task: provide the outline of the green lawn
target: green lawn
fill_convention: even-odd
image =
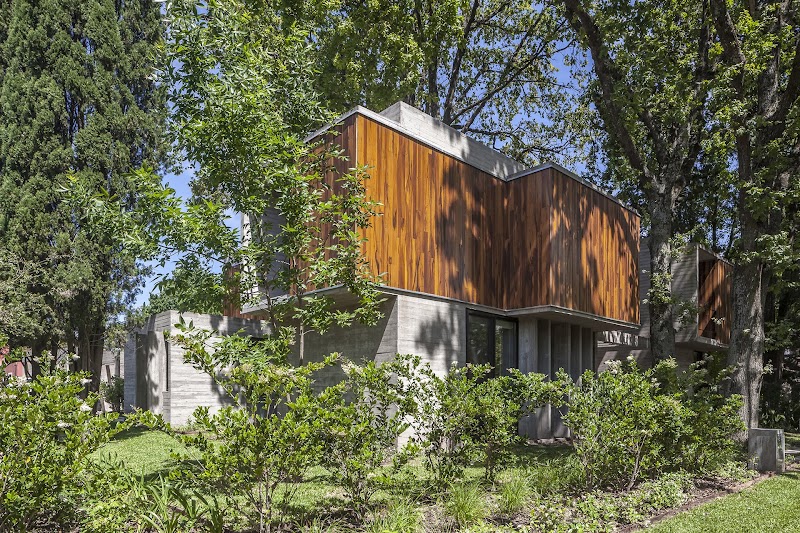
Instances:
[[[151,479],[167,472],[176,466],[171,453],[187,451],[184,446],[164,433],[141,429],[133,429],[119,435],[94,453],[94,458],[101,460],[109,457],[118,460],[135,473]],[[572,451],[568,446],[555,445],[551,446],[520,446],[515,450],[514,459],[506,472],[517,469],[524,469],[528,475],[535,476],[539,485],[545,489],[550,487],[554,490],[568,481],[562,474],[564,462]],[[320,508],[334,512],[345,507],[344,495],[339,488],[329,483],[324,469],[316,466],[308,472],[303,483],[298,487],[293,505],[300,514],[318,512]],[[484,470],[478,466],[465,469],[463,481],[468,482],[480,482]],[[406,470],[419,480],[426,474],[420,460],[416,460]],[[375,503],[388,503],[388,494],[377,493]]]
[[[170,469],[174,464],[171,455],[173,451],[181,452],[186,449],[174,439],[161,432],[138,429],[132,429],[115,437],[115,439],[105,445],[94,453],[94,457],[98,459],[116,459],[122,461],[131,471],[148,477],[155,476]]]
[[[703,505],[657,524],[646,530],[656,533],[689,532],[739,533],[776,532],[800,532],[800,472],[790,472],[779,476],[769,479],[739,493],[725,497]]]

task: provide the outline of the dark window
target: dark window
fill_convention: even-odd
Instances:
[[[165,391],[170,391],[170,384],[171,378],[170,374],[171,368],[171,354],[170,343],[167,341],[165,341]]]
[[[518,368],[517,345],[517,321],[473,311],[468,311],[467,318],[467,346],[466,363],[478,365],[488,364],[493,367],[492,376],[506,375],[508,368]]]

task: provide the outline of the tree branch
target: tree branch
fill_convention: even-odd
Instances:
[[[624,120],[624,113],[617,99],[617,87],[620,83],[620,77],[612,60],[608,55],[600,30],[592,18],[581,5],[578,0],[563,0],[569,22],[576,34],[585,36],[594,64],[594,69],[600,83],[603,104],[601,110],[604,120],[633,168],[641,173],[642,178],[652,179],[651,173]]]

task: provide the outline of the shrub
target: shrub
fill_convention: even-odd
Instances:
[[[379,469],[392,456],[395,461],[395,467],[399,467],[412,456],[403,450],[396,454],[397,439],[408,427],[409,399],[393,376],[393,364],[376,365],[373,361],[361,366],[346,362],[343,366],[346,376],[343,382],[321,393],[317,415],[321,422],[323,449],[321,464],[329,471],[332,482],[342,487],[352,503],[356,511],[360,516],[376,491],[386,483],[387,475],[380,475]]]
[[[488,512],[484,493],[477,484],[459,484],[451,487],[447,494],[444,504],[444,509],[447,515],[453,519],[459,528],[474,524],[482,520],[487,516]]]
[[[109,382],[101,382],[100,387],[100,395],[105,401],[112,405],[112,410],[118,413],[122,412],[124,397],[124,379],[120,377],[112,376]]]
[[[664,393],[674,395],[686,409],[687,414],[681,425],[673,425],[667,428],[665,446],[672,451],[671,462],[675,469],[682,469],[691,472],[708,473],[733,460],[741,449],[734,437],[745,429],[739,415],[741,396],[727,396],[723,393],[724,383],[730,376],[731,368],[716,369],[721,365],[708,355],[704,360],[691,365],[687,372],[675,374],[673,362],[666,362],[652,370]]]
[[[465,467],[475,462],[482,462],[487,480],[494,481],[497,464],[512,444],[519,442],[518,428],[519,420],[534,409],[563,396],[563,384],[548,381],[543,374],[523,374],[514,370],[507,376],[493,378],[487,377],[491,369],[488,365],[459,367],[454,364],[444,376],[440,376],[414,356],[399,356],[395,367],[397,372],[407,384],[406,393],[415,403],[409,407],[413,410],[412,428],[416,431],[412,441],[423,453],[426,465],[433,478],[433,486],[442,491],[460,478]]]
[[[647,371],[640,370],[634,362],[612,364],[608,371],[597,374],[586,372],[579,383],[571,386],[565,423],[572,431],[576,453],[585,471],[587,484],[591,487],[631,488],[642,478],[655,476],[662,472],[681,470],[704,472],[730,460],[737,447],[732,437],[742,428],[737,415],[740,399],[736,397],[726,398],[720,391],[720,382],[725,376],[725,372],[710,378],[707,370],[695,366],[688,373],[678,376],[674,360],[669,360]]]
[[[291,331],[287,329],[262,341],[236,336],[223,338],[211,348],[211,332],[193,329],[192,325],[180,324],[177,340],[185,349],[186,360],[215,379],[233,404],[212,415],[207,407],[197,407],[193,416],[197,434],[177,435],[158,418],[149,413],[142,413],[132,418],[150,426],[170,432],[190,449],[180,458],[193,467],[177,473],[185,477],[197,491],[224,494],[228,501],[243,515],[251,518],[259,532],[269,529],[272,522],[282,522],[299,486],[298,482],[310,467],[319,463],[323,449],[320,410],[317,397],[312,389],[312,376],[318,370],[335,362],[336,355],[328,356],[323,362],[297,366],[289,365],[285,352],[291,338]]]
[[[630,489],[644,472],[656,471],[663,466],[662,446],[664,427],[677,422],[687,414],[675,397],[658,395],[658,384],[652,379],[649,372],[641,372],[635,364],[625,365],[618,363],[610,365],[609,370],[598,374],[588,371],[582,375],[580,384],[573,387],[569,397],[568,411],[564,418],[565,424],[571,429],[576,453],[586,473],[587,484],[592,488],[607,486]]]
[[[88,394],[82,399],[88,377],[85,373],[69,373],[60,369],[51,370],[49,362],[43,362],[43,373],[28,383],[12,377],[2,376],[0,386],[0,531],[27,531],[36,523],[50,521],[63,522],[74,518],[68,515],[76,506],[77,480],[86,467],[89,455],[108,440],[114,415],[94,416],[92,409],[98,398],[96,394]]]

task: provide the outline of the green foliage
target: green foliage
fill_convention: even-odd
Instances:
[[[575,157],[574,147],[582,141],[585,109],[567,104],[580,79],[580,74],[560,77],[561,83],[553,83],[559,63],[569,70],[575,59],[563,41],[563,23],[557,6],[514,1],[478,0],[473,2],[421,0],[359,2],[346,0],[326,3],[288,2],[293,15],[311,28],[320,73],[316,84],[333,109],[342,111],[359,103],[378,111],[400,100],[419,107],[448,125],[520,159],[532,162]],[[565,133],[565,123],[576,126]]]
[[[332,483],[342,487],[356,511],[360,516],[378,488],[388,485],[389,474],[383,474],[379,470],[389,458],[393,458],[393,465],[395,469],[406,463],[412,456],[409,449],[396,450],[398,438],[410,426],[407,421],[413,401],[403,390],[393,374],[395,366],[389,362],[379,365],[369,361],[361,367],[344,361],[345,379],[341,384],[327,389],[320,395],[318,417],[321,422],[322,431],[323,451],[320,462],[329,471]]]
[[[157,49],[163,42],[159,6],[150,2],[112,2],[89,0],[84,2],[16,0],[4,3],[0,18],[0,199],[0,314],[0,327],[10,334],[12,345],[30,347],[35,355],[60,344],[75,346],[81,358],[74,366],[92,373],[93,390],[97,390],[105,327],[129,302],[138,288],[141,265],[123,251],[122,235],[107,233],[89,223],[63,196],[63,185],[70,174],[92,193],[106,191],[119,197],[122,210],[131,210],[138,200],[129,172],[144,165],[157,166],[164,161],[165,90],[152,79],[159,62]]]
[[[484,519],[488,514],[488,510],[486,502],[485,493],[478,484],[457,484],[450,487],[447,493],[444,503],[444,509],[447,515],[452,518],[458,527],[461,528],[472,525]]]
[[[555,494],[574,493],[586,486],[586,473],[577,456],[572,454],[566,457],[543,461],[529,466],[526,472],[527,479],[535,492],[543,497],[548,497]]]
[[[635,524],[643,522],[654,513],[664,509],[678,506],[686,501],[693,486],[690,476],[684,473],[665,474],[657,479],[645,482],[632,491],[621,493],[612,493],[596,491],[587,492],[568,500],[558,496],[542,499],[536,502],[531,511],[531,524],[536,530],[549,533],[578,531],[585,532],[614,532],[619,524]]]
[[[484,465],[486,478],[490,481],[494,480],[498,459],[515,443],[519,441],[518,426],[520,419],[536,408],[548,403],[558,403],[564,394],[560,382],[550,382],[542,374],[524,374],[514,371],[507,376],[489,378],[489,365],[458,367],[454,364],[443,377],[413,356],[399,356],[398,365],[403,369],[400,374],[407,377],[410,393],[415,403],[413,427],[416,434],[413,440],[424,455],[426,467],[431,474],[434,486],[442,489],[457,481],[466,466],[478,461]]]
[[[197,470],[182,472],[194,483],[225,495],[227,502],[252,519],[259,532],[268,529],[273,521],[281,522],[298,487],[296,481],[301,479],[309,467],[318,463],[324,448],[321,437],[324,421],[319,415],[320,406],[312,388],[312,374],[336,361],[333,355],[320,362],[297,367],[287,363],[285,350],[288,344],[284,338],[268,338],[260,342],[236,336],[224,338],[212,347],[209,342],[212,332],[193,329],[192,325],[182,325],[176,340],[185,347],[185,360],[215,379],[232,404],[213,414],[205,407],[198,407],[193,416],[197,433],[177,436],[191,450],[182,456],[185,461],[196,461]],[[158,419],[145,420],[151,425],[159,425]]]
[[[501,485],[498,495],[499,508],[502,513],[509,514],[513,514],[521,510],[525,505],[532,494],[528,479],[521,473],[516,471],[511,473],[510,478]]]
[[[174,269],[171,273],[160,280],[156,286],[159,292],[151,295],[149,299],[138,313],[142,318],[164,311],[173,310],[206,314],[222,314],[224,301],[232,291],[223,278],[223,274],[210,272],[198,265],[189,264],[188,260],[183,260],[179,268]],[[230,280],[238,284],[239,280]]]
[[[52,370],[46,365],[45,371],[29,383],[5,376],[0,383],[0,530],[28,531],[38,524],[51,522],[68,524],[78,499],[78,481],[87,464],[87,457],[108,439],[111,422],[117,415],[94,415],[91,408],[99,398],[92,393],[82,399],[88,379],[85,373],[68,373],[60,369]]]
[[[417,533],[424,530],[423,525],[423,518],[419,509],[411,502],[401,500],[392,503],[383,511],[374,513],[371,521],[367,523],[364,529],[365,533]]]
[[[84,495],[81,530],[100,533],[110,531],[139,531],[143,528],[160,533],[204,530],[213,533],[224,533],[224,513],[216,496],[208,497],[190,488],[186,489],[176,480],[159,474],[154,480],[135,473],[122,462],[113,457],[91,463],[81,487]]]
[[[720,380],[727,376],[725,372],[711,379],[707,371],[697,365],[683,378],[678,378],[674,361],[666,361],[647,371],[641,371],[633,361],[627,363],[615,362],[607,371],[597,374],[586,372],[579,383],[571,387],[565,424],[572,429],[576,454],[584,468],[587,484],[592,487],[632,488],[638,480],[666,471],[683,469],[694,472],[706,472],[729,460],[737,448],[732,438],[742,427],[735,414],[740,404],[738,397],[725,398],[720,389]]]
[[[114,412],[122,412],[124,397],[124,379],[116,376],[112,376],[109,382],[101,382],[100,389],[100,395],[103,400],[111,404]]]

